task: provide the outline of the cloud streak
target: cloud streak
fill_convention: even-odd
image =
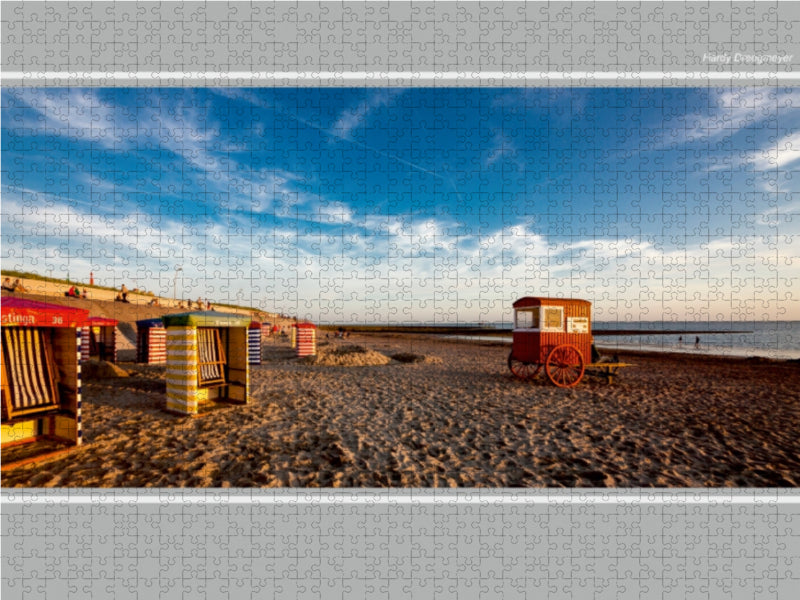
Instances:
[[[338,118],[328,131],[332,135],[340,139],[346,140],[350,140],[354,131],[362,127],[366,127],[370,116],[379,108],[390,105],[403,93],[402,90],[378,90],[369,92],[364,100],[340,113]]]

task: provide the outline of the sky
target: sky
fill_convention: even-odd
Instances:
[[[97,284],[150,290],[160,295],[248,305],[322,323],[458,323],[510,321],[512,303],[521,296],[552,296],[588,299],[597,321],[739,321],[800,319],[800,91],[790,88],[412,88],[246,88],[3,88],[1,156],[2,267],[86,282],[92,272]]]

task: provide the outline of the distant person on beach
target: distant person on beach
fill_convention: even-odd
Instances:
[[[202,299],[200,298],[198,298],[196,304],[198,310],[203,310],[203,306]]]
[[[678,345],[681,346],[682,346],[683,342],[683,340],[682,336],[679,336],[678,341]]]
[[[15,292],[16,288],[17,287],[13,284],[12,284],[10,279],[11,278],[7,277],[3,280],[2,286],[2,290],[3,289],[10,292]]]
[[[63,294],[67,297],[80,297],[78,292],[75,287],[76,286],[71,286],[68,291]]]
[[[85,287],[82,291],[81,298],[84,299],[88,299],[88,292]]]
[[[124,283],[122,284],[120,289],[121,299],[122,302],[129,302],[127,299],[128,290]]]
[[[700,345],[700,340],[699,336],[696,336],[695,343],[695,349],[699,349]]]
[[[19,278],[16,278],[13,284],[14,291],[17,292],[22,293],[26,293],[27,289],[23,286]]]

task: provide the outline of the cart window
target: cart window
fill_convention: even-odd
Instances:
[[[547,332],[557,332],[563,330],[563,307],[543,307],[543,325],[541,330]]]
[[[539,307],[526,310],[516,310],[516,319],[515,328],[520,329],[539,329]]]

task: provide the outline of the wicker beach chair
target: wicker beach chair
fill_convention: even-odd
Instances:
[[[215,328],[198,328],[197,332],[198,340],[198,353],[199,357],[198,366],[198,386],[205,387],[225,384],[225,368],[226,362],[225,355],[222,345],[219,330]]]
[[[1,387],[3,420],[57,410],[60,406],[58,393],[57,376],[53,351],[49,338],[42,329],[22,327],[9,327],[2,330],[2,371],[3,379]]]

